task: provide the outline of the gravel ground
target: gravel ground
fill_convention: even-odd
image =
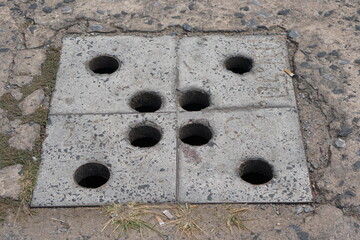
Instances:
[[[224,209],[228,207],[223,205],[200,205],[191,211],[197,223],[202,229],[189,238],[211,239],[360,239],[360,104],[359,100],[360,84],[360,2],[356,0],[305,0],[301,1],[279,0],[223,0],[161,1],[69,0],[8,0],[0,2],[0,168],[19,163],[23,165],[26,178],[21,184],[31,190],[32,173],[36,174],[40,149],[53,82],[53,78],[62,38],[68,35],[129,35],[156,36],[169,34],[183,36],[218,34],[287,34],[293,70],[297,75],[294,80],[302,130],[314,194],[314,203],[306,205],[264,204],[250,204],[244,218],[252,220],[245,223],[249,230],[235,229],[232,234],[226,224],[228,214]],[[142,234],[133,232],[119,236],[110,226],[101,232],[109,217],[98,208],[36,209],[32,215],[23,213],[23,206],[18,213],[19,201],[2,200],[0,206],[0,239],[160,239],[159,235],[148,230]],[[187,238],[170,223],[160,229],[167,234],[169,239]],[[27,201],[30,195],[22,191],[19,198]],[[231,208],[240,208],[244,205],[232,204]]]

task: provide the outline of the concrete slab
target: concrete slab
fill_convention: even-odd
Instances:
[[[178,148],[179,162],[179,201],[183,202],[206,203],[237,202],[310,202],[312,197],[303,145],[296,110],[292,108],[282,108],[280,109],[255,109],[247,111],[221,111],[201,113],[180,113],[179,118],[179,128],[185,124],[192,123],[202,123],[211,127],[213,136],[207,144],[199,146],[192,146],[181,142]],[[273,178],[264,184],[252,184],[240,178],[240,166],[248,159],[252,160],[261,159],[266,161],[272,166]],[[268,173],[264,166],[256,165],[252,173],[258,173],[257,177]]]
[[[178,51],[179,61],[179,90],[183,91],[191,88],[204,90],[211,95],[211,108],[252,107],[256,106],[279,107],[287,106],[290,107],[296,107],[292,82],[291,78],[284,73],[284,69],[289,69],[289,64],[285,40],[278,36],[205,36],[203,37],[191,37],[181,39]],[[252,67],[249,72],[239,74],[227,69],[227,64],[231,69],[231,65],[243,65],[245,68],[249,63],[240,59],[233,58],[231,62],[231,57],[242,56],[251,60]]]
[[[141,91],[151,91],[160,92],[163,99],[162,107],[158,111],[169,112],[175,112],[175,103],[174,84],[176,76],[176,59],[175,48],[176,42],[172,37],[168,36],[154,38],[150,38],[131,36],[118,36],[114,37],[102,36],[97,36],[93,37],[71,37],[63,39],[63,46],[60,64],[57,76],[55,91],[53,95],[52,102],[51,114],[108,113],[116,113],[137,112],[129,106],[129,102],[132,96]],[[110,74],[103,74],[95,73],[90,69],[89,64],[93,59],[100,56],[115,57],[119,64],[118,70]],[[93,67],[101,70],[101,64],[104,63],[108,67],[112,65],[106,58],[104,61],[95,63]]]
[[[152,114],[113,115],[51,116],[47,128],[48,136],[43,145],[42,161],[38,178],[31,205],[35,207],[48,206],[89,206],[117,202],[135,201],[140,202],[162,202],[175,201],[176,177],[176,152],[175,133],[176,115],[171,113],[164,115]],[[111,171],[107,183],[97,188],[85,188],[76,183],[76,169],[87,163],[101,163]],[[154,146],[150,148],[143,148],[132,146],[128,138],[130,129],[145,123],[158,126],[162,134],[161,140]],[[92,173],[97,173],[101,176],[106,177],[101,170],[91,169]]]

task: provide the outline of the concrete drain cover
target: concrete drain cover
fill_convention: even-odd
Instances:
[[[192,37],[177,39],[169,36],[149,38],[130,36],[113,37],[98,36],[94,37],[72,37],[64,39],[60,65],[47,128],[47,137],[43,144],[42,162],[31,206],[86,206],[117,202],[137,201],[142,202],[187,202],[204,203],[227,202],[308,202],[312,200],[312,196],[293,89],[292,81],[283,71],[289,67],[285,40],[278,36],[240,36],[234,37],[218,36]]]

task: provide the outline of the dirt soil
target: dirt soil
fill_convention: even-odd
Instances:
[[[18,201],[0,199],[0,239],[187,239],[360,239],[360,100],[360,0],[222,0],[160,1],[124,0],[0,0],[0,168],[19,163],[24,165],[23,190]],[[190,210],[188,223],[194,223],[192,235],[190,228],[182,229],[184,225],[166,224],[160,228],[154,214],[146,220],[164,235],[142,228],[140,232],[134,231],[124,233],[110,224],[103,230],[104,224],[116,216],[107,213],[101,208],[78,208],[32,209],[30,213],[26,206],[30,198],[34,180],[39,162],[41,142],[44,137],[44,130],[62,38],[69,35],[99,35],[134,35],[151,36],[168,34],[182,36],[217,34],[281,34],[287,37],[293,72],[297,75],[294,80],[302,130],[315,201],[310,204],[208,204],[198,205]],[[248,229],[232,227],[232,232],[227,224],[233,209],[248,208],[241,216],[248,221],[243,222]],[[158,211],[167,209],[175,215],[177,205],[158,205]]]

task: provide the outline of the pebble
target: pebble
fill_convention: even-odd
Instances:
[[[42,11],[46,13],[51,13],[53,10],[53,8],[47,6],[43,8]]]
[[[59,3],[57,3],[55,7],[55,9],[61,8],[63,5],[63,3],[61,2]]]
[[[73,10],[70,6],[66,6],[61,9],[61,10],[63,14],[71,14]]]
[[[190,10],[197,10],[198,8],[196,4],[195,3],[191,3],[191,5],[190,3],[188,7],[189,9]]]
[[[250,3],[251,4],[258,6],[262,5],[256,0],[252,0]]]
[[[351,133],[353,129],[350,127],[346,125],[342,125],[340,130],[338,134],[338,136],[342,137],[346,137]]]
[[[243,7],[241,7],[240,10],[243,11],[249,11],[249,7],[247,6]]]
[[[323,52],[318,52],[317,55],[317,57],[321,58],[325,56],[326,56],[326,52],[322,51]]]
[[[307,62],[302,62],[300,65],[301,67],[306,68],[310,68],[310,64]]]
[[[351,63],[350,62],[350,61],[346,59],[341,59],[340,61],[339,59],[339,64],[344,65]]]
[[[35,4],[31,4],[29,7],[29,9],[36,9],[38,5],[34,3]]]
[[[360,31],[360,25],[355,25],[355,29],[356,31]]]
[[[62,2],[66,3],[70,3],[76,1],[74,0],[65,0]]]
[[[343,148],[346,147],[346,142],[343,140],[339,138],[339,140],[338,138],[335,142],[335,146],[339,148]]]
[[[314,210],[314,208],[310,206],[305,206],[304,209],[305,214],[306,213],[313,212]]]
[[[337,50],[334,50],[328,54],[332,56],[339,57],[340,56],[339,52]]]
[[[6,6],[6,3],[2,2],[0,2],[0,7],[2,7]]]
[[[333,70],[337,70],[339,67],[333,64],[329,67]]]
[[[289,11],[290,13],[290,9],[283,9],[285,10],[281,10],[277,12],[277,15],[281,15],[285,16],[288,15]]]
[[[359,171],[360,169],[360,161],[358,161],[352,165],[353,170],[355,171]]]
[[[9,51],[11,49],[7,48],[0,48],[0,53],[4,53]]]
[[[356,59],[354,62],[354,63],[359,64],[360,64],[360,59]]]
[[[346,92],[344,91],[346,90],[342,89],[335,88],[331,91],[335,94],[343,94]]]
[[[193,29],[193,27],[187,23],[184,23],[182,26],[182,28],[186,31],[192,31]]]
[[[166,11],[169,10],[170,10],[174,8],[173,6],[166,6],[162,9]]]
[[[297,237],[298,235],[299,240],[308,240],[309,238],[309,233],[307,232],[297,232]]]
[[[96,12],[101,15],[103,15],[105,12],[102,10],[97,10]]]
[[[299,226],[291,224],[291,225],[288,226],[288,227],[293,229],[298,232],[302,231],[302,230]]]
[[[288,34],[289,37],[294,39],[300,37],[300,36],[299,32],[295,29],[291,29],[289,33]]]
[[[246,14],[240,13],[236,13],[233,15],[237,18],[243,18],[245,15]]]
[[[271,14],[266,12],[259,12],[256,14],[264,18],[267,18],[271,16]]]
[[[334,10],[331,10],[329,11],[325,13],[324,12],[324,17],[328,17],[332,15],[334,12]]]
[[[356,156],[360,156],[360,151],[359,149],[356,153]]]
[[[297,206],[296,209],[296,214],[299,215],[303,212],[303,207],[299,206]]]

